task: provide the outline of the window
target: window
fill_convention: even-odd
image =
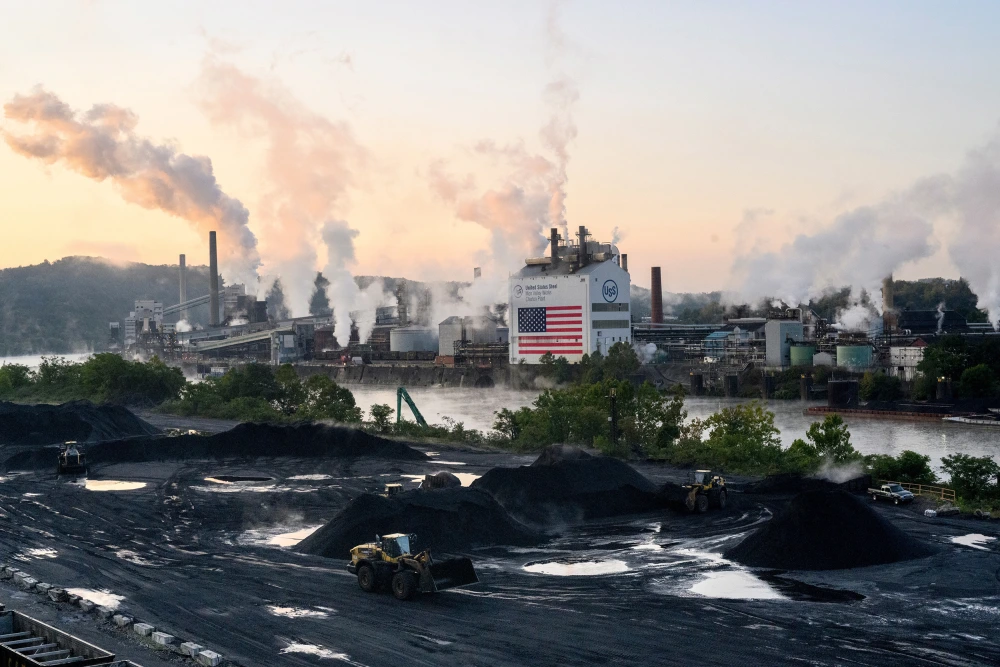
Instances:
[[[629,303],[592,303],[592,312],[629,312]]]
[[[630,329],[630,320],[592,320],[592,328],[597,329]]]

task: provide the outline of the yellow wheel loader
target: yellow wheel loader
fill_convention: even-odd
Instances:
[[[57,466],[57,475],[67,474],[80,475],[86,474],[87,470],[85,454],[76,441],[67,441],[61,446],[58,457]]]
[[[429,550],[416,552],[416,535],[397,533],[377,537],[375,542],[359,545],[351,549],[351,561],[348,565],[348,571],[357,576],[360,588],[368,593],[389,587],[398,600],[409,600],[419,593],[430,593],[479,582],[471,560],[467,558],[455,558],[435,563]]]
[[[718,475],[714,475],[710,470],[696,470],[690,474],[688,483],[683,487],[686,492],[685,503],[688,510],[700,513],[706,512],[711,506],[723,509],[727,506],[728,496],[725,479]]]

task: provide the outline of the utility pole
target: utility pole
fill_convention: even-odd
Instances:
[[[610,414],[609,418],[610,426],[610,440],[613,445],[617,444],[618,432],[618,424],[616,398],[616,389],[612,388],[609,393],[610,409]]]

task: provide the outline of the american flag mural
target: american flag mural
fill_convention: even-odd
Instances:
[[[549,352],[556,356],[578,354],[583,354],[583,319],[582,306],[523,307],[517,308],[517,353],[521,355],[540,355]]]

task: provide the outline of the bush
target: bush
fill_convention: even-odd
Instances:
[[[376,429],[380,433],[386,433],[390,431],[392,427],[392,417],[393,411],[392,407],[387,404],[373,404],[370,409],[371,420]]]
[[[766,474],[779,471],[782,454],[780,432],[774,425],[774,413],[767,411],[757,400],[749,403],[724,408],[706,419],[703,425],[711,431],[705,443],[710,465],[737,472]]]
[[[938,480],[930,465],[930,456],[922,455],[910,450],[905,450],[896,457],[890,455],[878,454],[866,456],[865,463],[868,470],[876,480],[885,480],[921,484],[936,484]]]
[[[963,397],[982,398],[995,396],[997,392],[997,377],[993,370],[985,364],[980,364],[964,370],[961,375],[960,384],[960,392]]]
[[[811,424],[807,432],[807,437],[821,463],[827,462],[839,465],[860,459],[861,455],[853,448],[850,439],[850,432],[840,415],[832,414],[825,417],[823,421]]]
[[[942,457],[942,467],[950,476],[950,484],[960,498],[970,501],[995,497],[998,491],[997,478],[1000,468],[991,456],[975,457],[963,454]]]
[[[30,386],[34,380],[34,374],[27,366],[18,364],[5,364],[0,366],[0,396],[11,396],[23,388]]]
[[[859,398],[866,401],[893,401],[902,397],[902,383],[898,377],[889,376],[883,373],[874,373],[870,371],[865,373],[859,384]]]

